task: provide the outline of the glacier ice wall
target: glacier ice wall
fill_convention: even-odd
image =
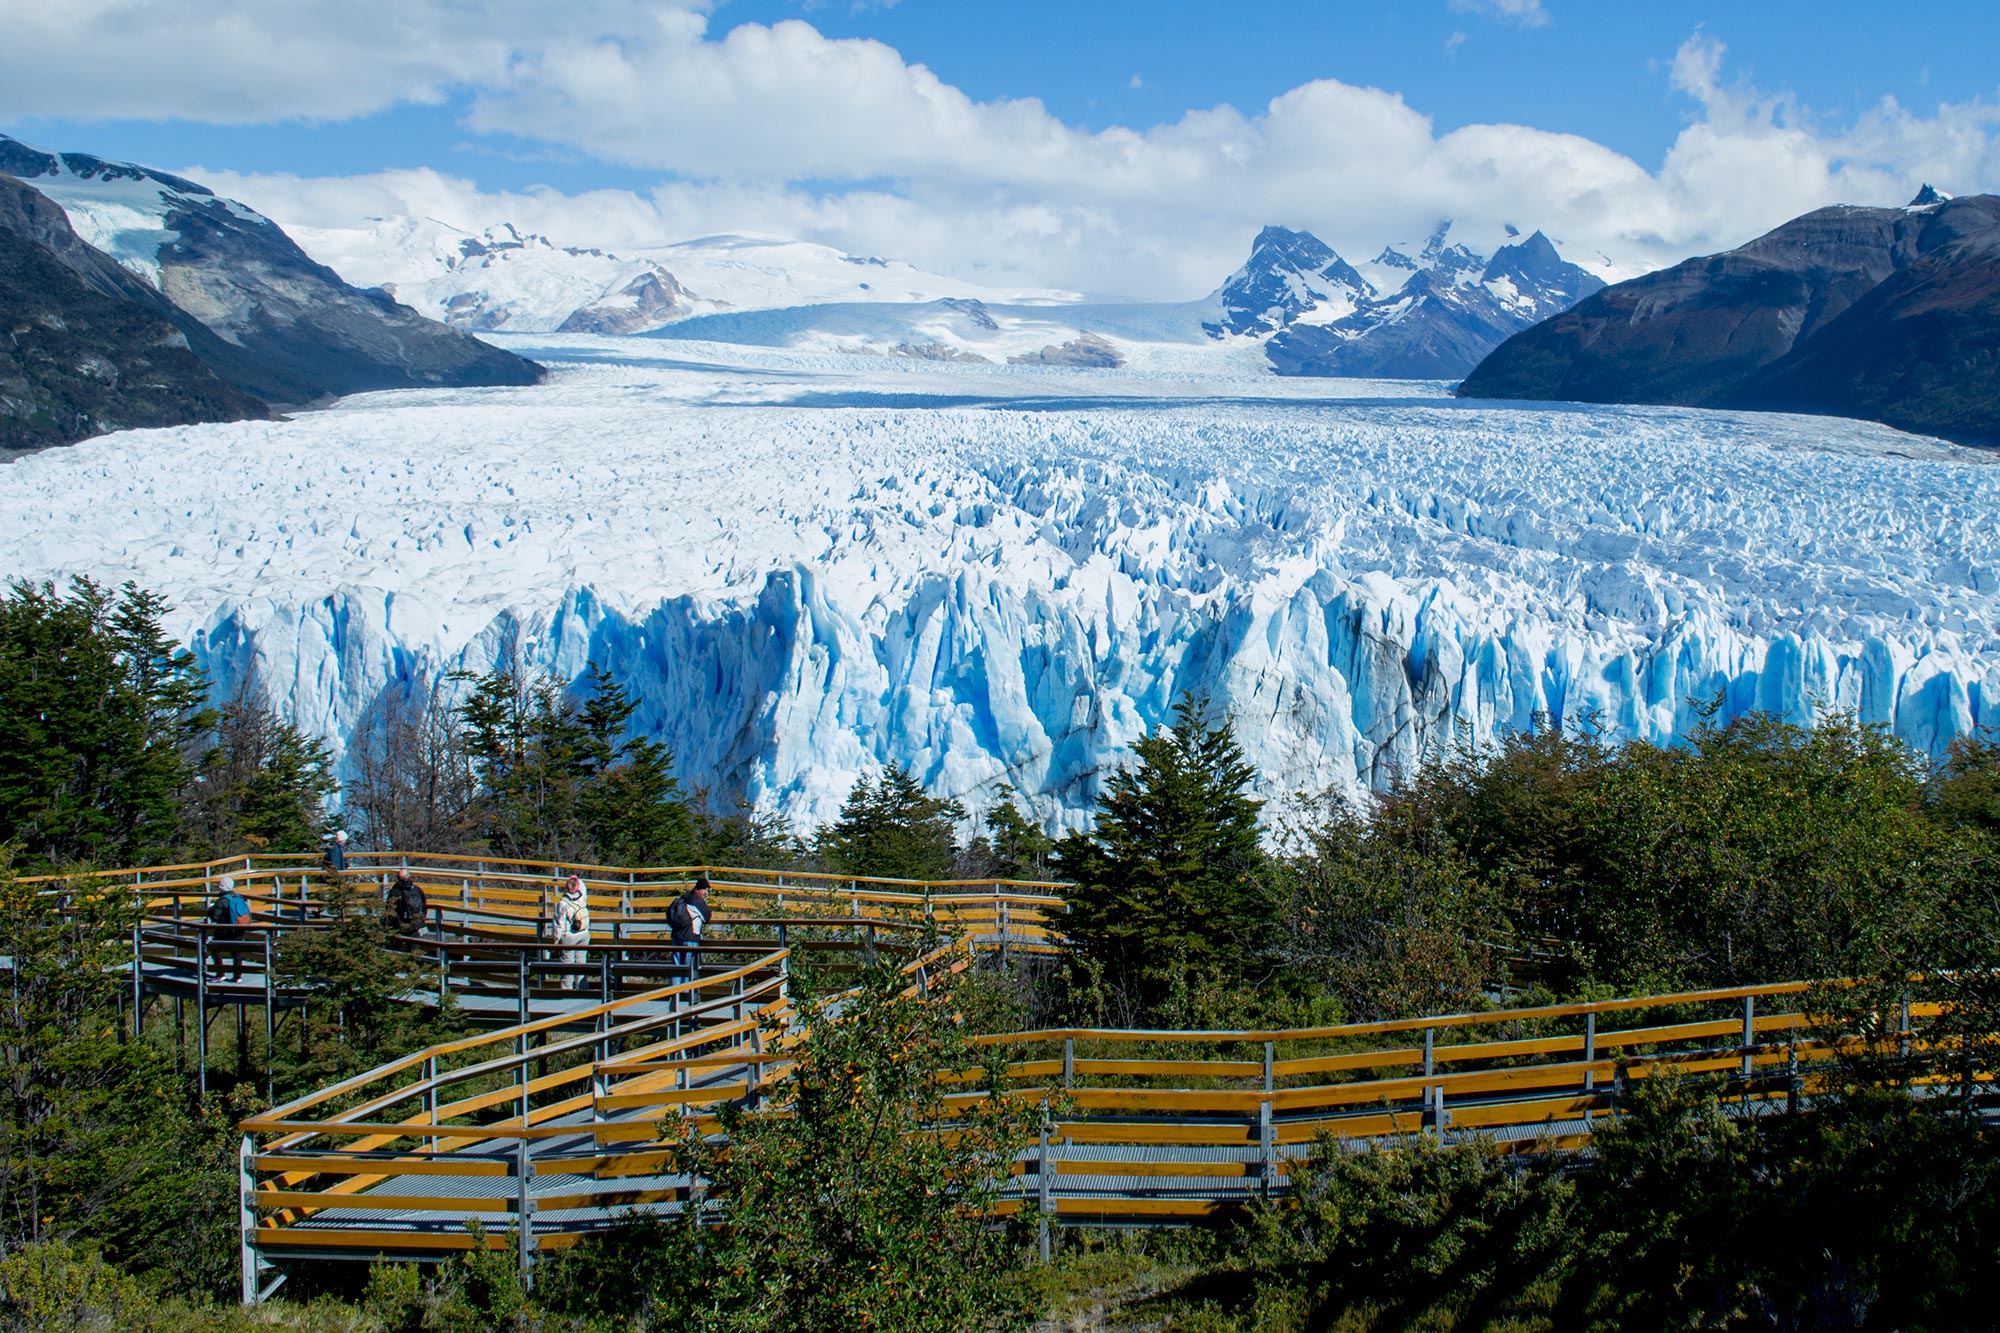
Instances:
[[[1030,795],[1052,825],[1078,825],[1135,736],[1166,719],[1182,691],[1210,697],[1233,716],[1269,797],[1318,787],[1379,788],[1456,733],[1484,740],[1542,719],[1668,742],[1694,724],[1696,700],[1806,719],[1824,708],[1851,710],[1936,754],[1954,737],[2000,720],[2000,565],[1991,521],[2000,475],[1985,457],[1850,422],[1653,409],[1497,408],[1338,384],[1302,389],[1187,378],[818,363],[776,354],[712,364],[654,359],[586,339],[530,353],[569,361],[546,389],[374,394],[290,421],[133,433],[16,463],[0,563],[18,575],[135,578],[176,602],[183,632],[222,690],[260,689],[303,725],[341,744],[378,696],[518,655],[571,679],[593,661],[612,667],[641,701],[638,724],[674,749],[682,773],[812,824],[832,813],[856,776],[893,758],[977,810],[1003,781]]]

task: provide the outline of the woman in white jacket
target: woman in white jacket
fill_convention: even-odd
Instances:
[[[556,961],[570,965],[580,965],[586,962],[586,951],[580,946],[589,945],[591,937],[590,917],[584,885],[579,876],[571,875],[564,882],[559,895],[553,923],[554,941],[559,947]],[[558,984],[564,989],[574,989],[582,983],[582,973],[565,971]]]

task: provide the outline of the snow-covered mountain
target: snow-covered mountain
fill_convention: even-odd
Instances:
[[[725,235],[617,251],[569,244],[502,222],[471,230],[432,218],[371,218],[363,227],[342,229],[293,227],[303,246],[355,283],[381,287],[433,317],[467,329],[523,332],[645,333],[694,314],[828,304],[927,303],[947,298],[1011,302],[1064,300],[1072,294],[1028,288],[995,288],[928,273],[900,261],[850,255],[823,245],[770,237]]]
[[[811,823],[832,816],[855,777],[893,759],[977,812],[1010,782],[1055,826],[1076,826],[1137,735],[1166,718],[1182,690],[1209,695],[1233,716],[1267,794],[1381,786],[1458,732],[1483,740],[1541,719],[1665,742],[1692,727],[1705,701],[1805,718],[1821,707],[1849,708],[1931,752],[2000,716],[2000,472],[1992,458],[1864,423],[1679,408],[1504,407],[1449,398],[1431,385],[1127,370],[1119,375],[774,351],[681,341],[557,336],[506,341],[555,369],[541,388],[373,395],[286,420],[113,435],[11,464],[0,500],[0,568],[31,578],[79,573],[156,588],[178,607],[175,624],[225,694],[249,684],[339,746],[372,707],[512,652],[572,680],[593,660],[615,671],[640,700],[639,725],[673,749],[682,773]]]
[[[1564,259],[1543,232],[1507,241],[1488,258],[1450,239],[1453,224],[1446,220],[1419,247],[1390,245],[1365,267],[1356,269],[1312,233],[1267,226],[1255,239],[1249,260],[1208,299],[1216,312],[1203,324],[1212,337],[1249,337],[1261,339],[1274,370],[1289,375],[1455,378],[1465,375],[1507,336],[1564,310],[1606,285],[1600,277]]]
[[[428,320],[377,291],[359,290],[308,257],[278,225],[237,201],[218,197],[204,185],[141,166],[75,153],[49,153],[0,135],[0,172],[17,178],[62,208],[76,236],[138,276],[174,309],[216,336],[193,348],[224,381],[269,403],[296,404],[363,390],[429,385],[524,384],[540,380],[538,368],[501,350]]]

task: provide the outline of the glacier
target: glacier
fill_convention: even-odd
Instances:
[[[641,703],[634,725],[671,747],[684,777],[812,826],[832,816],[856,777],[894,759],[977,813],[1010,783],[1052,829],[1085,825],[1102,782],[1185,690],[1233,716],[1266,798],[1333,786],[1355,794],[1384,788],[1432,747],[1548,722],[1668,743],[1694,726],[1701,701],[1799,719],[1849,709],[1931,753],[2000,718],[2000,473],[1994,456],[1847,420],[1678,409],[1463,402],[1438,383],[1277,379],[1171,347],[1123,371],[899,361],[688,341],[523,335],[493,339],[553,368],[544,386],[360,394],[286,420],[120,433],[12,463],[0,505],[0,571],[34,580],[80,574],[157,589],[221,695],[254,690],[339,751],[377,699],[516,656],[572,680],[593,660],[618,672]]]

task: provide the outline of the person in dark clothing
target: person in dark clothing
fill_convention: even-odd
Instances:
[[[675,967],[686,971],[691,980],[698,976],[699,954],[704,930],[714,917],[709,902],[710,884],[706,874],[698,877],[690,890],[675,900],[668,910],[668,920],[672,930],[671,942],[678,948],[673,957]]]
[[[243,966],[242,951],[238,944],[246,934],[245,928],[252,920],[252,912],[248,899],[238,892],[233,877],[223,876],[219,882],[217,895],[206,913],[206,920],[211,924],[208,933],[208,957],[201,963],[206,972],[212,959],[214,979],[221,980],[225,959],[231,967],[230,982],[241,981]]]
[[[401,869],[384,891],[385,903],[399,931],[406,934],[420,933],[426,920],[427,902],[423,891],[411,876],[406,866]]]
[[[348,869],[346,845],[349,837],[344,830],[337,830],[331,835],[326,844],[322,859],[322,868],[329,873],[335,875],[344,875]]]

